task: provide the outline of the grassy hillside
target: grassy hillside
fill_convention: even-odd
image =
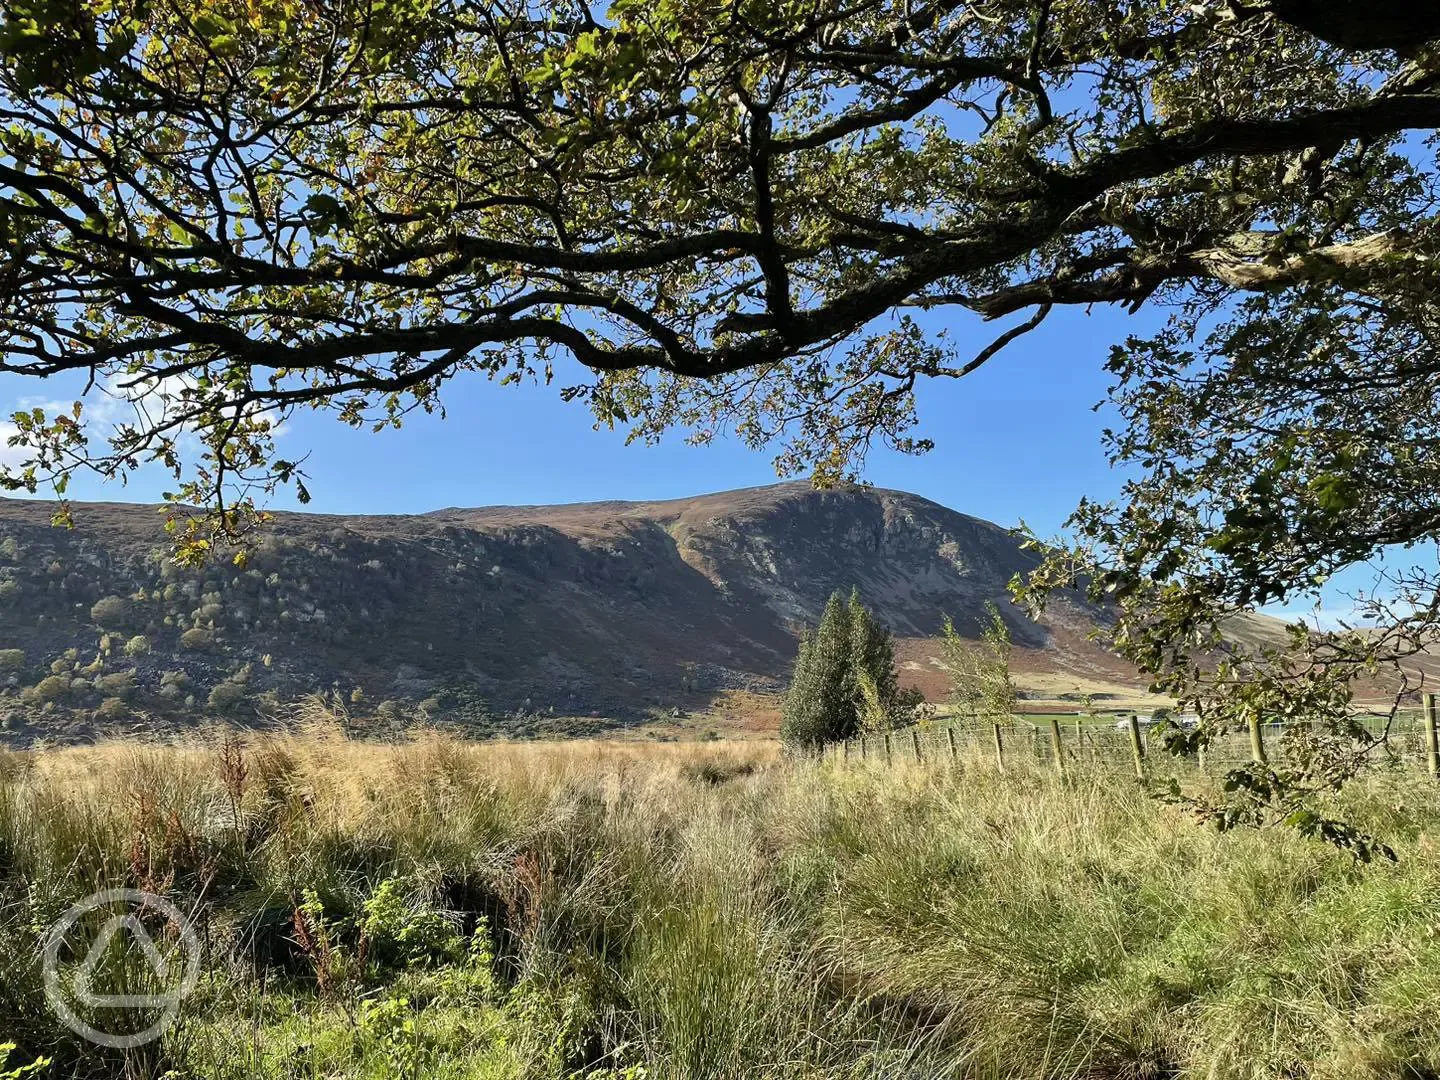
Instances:
[[[879,618],[907,642],[905,679],[943,696],[931,641],[946,615],[972,628],[988,601],[1005,601],[1007,582],[1035,561],[1007,531],[913,495],[879,489],[812,490],[808,485],[785,484],[665,502],[448,510],[413,517],[279,514],[244,567],[218,557],[194,571],[174,565],[155,508],[122,504],[74,504],[74,530],[52,528],[45,502],[0,499],[0,744],[27,745],[39,738],[79,741],[103,732],[184,730],[200,715],[247,723],[317,690],[341,697],[364,728],[387,729],[426,717],[481,735],[586,734],[694,712],[708,726],[740,711],[732,730],[770,713],[790,671],[800,627],[814,624],[831,590],[858,587]],[[1046,628],[1027,622],[1008,604],[1022,672],[1065,672],[1064,687],[1135,682],[1134,673],[1083,639],[1097,611],[1060,599]]]
[[[298,1077],[816,1078],[821,1077],[1248,1078],[1433,1077],[1440,1069],[1440,937],[1438,933],[1440,797],[1414,774],[1378,772],[1349,795],[1347,811],[1396,845],[1400,864],[1361,868],[1335,852],[1284,833],[1217,835],[1156,804],[1117,774],[1083,772],[1068,784],[1019,765],[998,777],[981,757],[958,768],[834,769],[776,760],[773,745],[465,744],[433,737],[391,747],[355,743],[321,727],[297,735],[168,747],[121,744],[4,757],[0,805],[0,950],[0,1028],[18,1044],[11,1065],[49,1055],[55,1076]],[[125,1059],[88,1048],[55,1021],[38,986],[37,938],[65,906],[99,887],[122,884],[163,892],[196,918],[205,948],[202,979],[163,1040]]]

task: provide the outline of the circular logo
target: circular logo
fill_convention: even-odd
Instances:
[[[171,901],[159,895],[134,889],[118,888],[95,893],[69,908],[52,926],[46,939],[42,963],[45,995],[52,1009],[66,1026],[88,1041],[111,1048],[130,1049],[158,1039],[176,1018],[181,1000],[192,991],[199,974],[200,946],[193,927]],[[119,952],[137,968],[147,993],[100,993],[94,989],[103,964]],[[76,1005],[92,1010],[125,1010],[128,1018],[158,1010],[159,1014],[145,1029],[116,1035],[91,1025],[76,1012]],[[174,942],[165,954],[140,918],[147,912],[159,914],[174,931]],[[82,917],[107,910],[111,913],[89,939],[88,947],[68,941]],[[61,964],[61,951],[69,943],[69,956],[84,954],[78,964]]]

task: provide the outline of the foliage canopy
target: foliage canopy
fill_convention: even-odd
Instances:
[[[1239,290],[1258,294],[1245,326],[1297,304],[1329,310],[1327,296],[1421,295],[1429,273],[1428,171],[1405,154],[1407,132],[1430,132],[1440,117],[1429,38],[1440,18],[1397,0],[1308,2],[1095,5],[1084,0],[985,0],[967,3],[616,1],[601,21],[580,4],[507,5],[460,0],[228,0],[224,3],[16,0],[0,25],[0,318],[5,370],[40,376],[73,371],[138,408],[134,418],[98,439],[82,409],[13,418],[34,458],[9,478],[30,487],[89,464],[116,475],[153,460],[177,471],[177,497],[216,510],[206,524],[239,529],[248,492],[290,482],[305,496],[299,462],[276,453],[274,426],[296,408],[329,409],[349,425],[399,426],[409,409],[440,409],[442,385],[459,376],[556,379],[597,418],[649,440],[678,425],[703,440],[730,426],[757,445],[780,439],[780,467],[834,478],[854,468],[873,438],[918,452],[913,392],[919,380],[967,374],[1057,305],[1168,300],[1208,309]],[[973,358],[922,334],[906,310],[946,306],[994,317],[1031,313]],[[1337,339],[1332,313],[1317,312],[1320,334]],[[188,430],[204,445],[196,458],[179,439]]]
[[[14,441],[30,455],[4,482],[33,490],[88,466],[114,476],[154,462],[176,473],[175,501],[206,507],[181,530],[180,555],[195,558],[254,519],[253,499],[289,483],[306,499],[301,457],[277,451],[275,427],[296,409],[328,410],[350,426],[399,427],[410,410],[439,410],[447,381],[542,379],[640,440],[680,428],[701,442],[729,429],[755,445],[776,444],[781,471],[813,470],[821,481],[852,474],[875,439],[919,453],[914,391],[923,380],[966,376],[1062,305],[1161,305],[1172,317],[1161,334],[1116,344],[1112,455],[1135,475],[1119,505],[1080,507],[1081,558],[1050,559],[1034,590],[1084,582],[1120,605],[1113,644],[1218,724],[1262,713],[1318,716],[1342,730],[1352,678],[1415,655],[1440,619],[1434,574],[1402,573],[1381,635],[1296,635],[1282,647],[1211,662],[1226,618],[1254,604],[1287,599],[1387,547],[1431,541],[1440,533],[1435,158],[1440,109],[1440,9],[1403,0],[1209,0],[1096,4],[1089,0],[740,0],[616,0],[603,16],[563,0],[518,4],[447,0],[14,0],[0,25],[0,373],[75,375],[136,411],[99,431],[85,407],[16,413]],[[911,317],[925,308],[1011,321],[989,346],[966,356]],[[1321,784],[1349,768],[1312,753],[1298,775]]]

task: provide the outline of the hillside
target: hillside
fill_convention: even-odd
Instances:
[[[911,494],[871,488],[818,491],[796,482],[666,502],[449,509],[416,516],[280,515],[244,570],[220,563],[192,572],[170,563],[156,508],[125,504],[75,504],[73,531],[52,528],[48,503],[0,499],[0,663],[7,667],[0,712],[11,738],[83,736],[98,728],[186,724],[207,713],[246,719],[306,692],[339,692],[358,717],[389,722],[422,714],[513,732],[546,731],[551,717],[589,717],[595,727],[751,698],[763,703],[783,686],[800,628],[816,620],[830,591],[856,587],[900,640],[907,678],[936,696],[944,691],[926,645],[947,613],[971,630],[990,599],[1007,608],[1023,670],[1062,684],[1130,682],[1118,663],[1083,640],[1094,611],[1061,602],[1044,627],[1025,622],[1006,603],[1006,582],[1034,562],[1007,530]]]

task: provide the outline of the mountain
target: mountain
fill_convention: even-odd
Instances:
[[[1083,639],[1098,612],[1070,599],[1059,602],[1042,627],[1024,620],[1007,602],[1006,583],[1035,562],[1007,530],[911,494],[875,488],[813,489],[804,482],[661,502],[449,509],[412,517],[278,514],[244,569],[219,560],[197,571],[171,563],[157,508],[113,503],[74,504],[74,529],[52,528],[49,504],[0,499],[0,719],[11,740],[85,736],[100,728],[181,726],[209,713],[247,719],[309,692],[339,693],[360,722],[426,715],[504,731],[578,730],[573,717],[589,717],[590,728],[745,700],[768,717],[787,675],[801,628],[816,621],[830,592],[854,587],[899,639],[905,678],[938,697],[945,687],[932,661],[934,636],[948,613],[963,632],[975,630],[988,600],[1000,605],[1011,625],[1020,669],[1059,686],[1133,684],[1133,673]]]

